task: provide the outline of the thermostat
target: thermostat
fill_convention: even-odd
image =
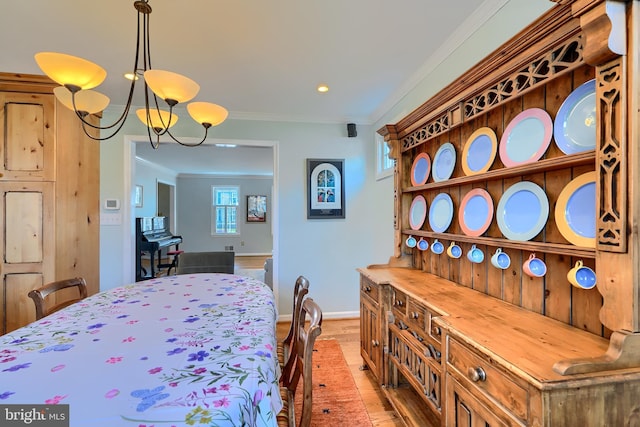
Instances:
[[[107,210],[119,210],[120,208],[120,201],[117,199],[105,199],[104,204],[104,208]]]

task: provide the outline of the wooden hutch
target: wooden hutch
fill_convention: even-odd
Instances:
[[[0,335],[10,332],[35,320],[35,310],[33,302],[27,295],[29,291],[51,281],[81,276],[86,279],[89,295],[99,291],[99,193],[100,145],[85,135],[75,114],[56,100],[52,89],[58,85],[45,76],[5,73],[0,73],[0,157],[3,161],[0,165],[0,256]],[[91,117],[95,124],[99,124],[98,117]]]
[[[640,207],[640,0],[555,0],[556,4],[543,16],[396,124],[380,128],[396,160],[394,194],[395,250],[388,264],[360,268],[361,354],[401,418],[410,426],[640,426],[640,238],[637,225]],[[466,174],[462,164],[466,142],[479,128],[491,128],[499,141],[516,115],[532,108],[544,109],[554,120],[563,103],[581,84],[595,79],[595,148],[567,154],[552,140],[538,161],[510,166],[497,155],[488,169]],[[550,209],[539,233],[527,239],[506,238],[498,222],[501,198],[514,185],[526,180],[542,188]],[[575,179],[586,173],[595,173],[594,237],[588,245],[571,243],[561,231],[555,211],[564,189]],[[440,147],[451,142],[457,155],[451,177],[416,185],[410,180],[415,157],[425,152],[432,161]],[[447,193],[454,205],[452,222],[446,229],[436,233],[427,221],[417,229],[411,226],[410,209],[415,198],[423,196],[429,207],[439,193]],[[480,236],[465,234],[458,209],[466,195],[476,188],[489,193],[495,214]],[[465,254],[457,259],[407,246],[404,241],[411,235],[429,242],[457,243]],[[570,285],[566,274],[579,259],[597,272],[597,287],[585,289]],[[533,252],[546,263],[547,271],[541,278],[525,275],[522,265]],[[488,259],[499,247],[512,258],[507,269],[495,268]],[[485,253],[485,262],[473,263],[465,256],[474,244]]]

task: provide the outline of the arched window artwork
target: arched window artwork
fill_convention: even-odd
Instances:
[[[334,160],[308,159],[308,218],[344,218],[344,197],[343,160]]]

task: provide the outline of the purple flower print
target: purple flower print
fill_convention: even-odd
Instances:
[[[208,357],[209,355],[210,354],[205,351],[200,351],[198,352],[189,354],[188,361],[203,361],[205,357]]]
[[[190,317],[184,320],[185,323],[193,323],[201,319],[198,317]]]
[[[30,367],[31,363],[32,362],[27,362],[27,363],[15,365],[10,367],[3,370],[3,372],[15,372],[21,369],[25,369]]]
[[[3,400],[8,399],[11,395],[15,394],[14,392],[6,391],[7,392],[0,393],[0,400]]]
[[[176,348],[167,352],[167,356],[168,354],[169,356],[179,354],[187,350],[186,348]]]
[[[102,326],[106,326],[106,324],[102,323],[96,323],[98,324],[90,325],[86,328],[89,329],[98,329],[104,327]]]

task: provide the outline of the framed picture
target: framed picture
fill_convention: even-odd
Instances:
[[[345,218],[345,200],[343,167],[344,169],[344,159],[307,159],[307,193],[308,197],[307,216],[308,219],[322,219]]]
[[[250,223],[257,223],[266,222],[267,196],[263,195],[248,195],[247,200],[246,221]]]
[[[135,188],[135,194],[134,199],[136,208],[140,208],[143,207],[143,186],[141,185],[136,185]]]

